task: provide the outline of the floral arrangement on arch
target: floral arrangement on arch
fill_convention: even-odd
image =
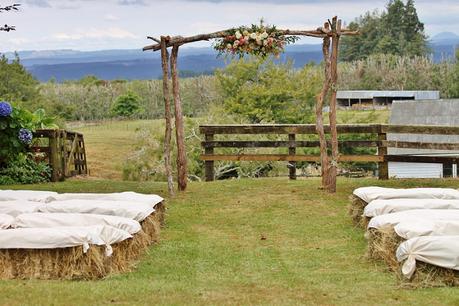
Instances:
[[[300,37],[294,36],[287,36],[278,31],[275,26],[264,25],[262,20],[258,26],[254,24],[250,27],[242,26],[238,28],[234,28],[227,31],[228,35],[218,40],[214,43],[214,47],[219,53],[219,55],[227,53],[241,57],[246,54],[254,55],[262,57],[266,57],[269,55],[273,55],[277,57],[283,52],[286,45],[296,42]]]

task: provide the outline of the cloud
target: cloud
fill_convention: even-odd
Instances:
[[[112,27],[105,29],[95,29],[97,28],[85,29],[86,30],[81,29],[72,33],[57,33],[52,37],[59,40],[72,40],[95,39],[105,39],[107,38],[116,39],[139,38],[135,34],[120,28]]]
[[[147,6],[147,3],[143,0],[119,0],[117,3],[120,5],[130,6],[131,5],[143,6]]]
[[[109,21],[118,21],[119,19],[120,18],[112,14],[107,14],[104,16],[104,20]]]
[[[43,8],[50,8],[51,6],[51,4],[46,0],[27,0],[23,1],[28,5],[31,6]]]

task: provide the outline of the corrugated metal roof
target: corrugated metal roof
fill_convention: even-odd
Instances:
[[[409,98],[413,98],[417,100],[420,99],[439,99],[440,97],[439,91],[382,91],[360,90],[348,90],[344,91],[337,91],[337,99],[369,99],[385,97]]]

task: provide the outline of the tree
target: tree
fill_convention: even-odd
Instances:
[[[123,117],[132,117],[141,113],[142,111],[141,107],[140,106],[140,97],[131,92],[128,92],[127,94],[119,96],[116,100],[113,107],[113,113],[118,116]]]
[[[18,11],[19,9],[20,4],[12,4],[14,5],[3,6],[5,7],[0,7],[0,13],[1,13],[5,11]],[[10,32],[11,31],[15,31],[15,26],[10,26],[6,24],[4,26],[0,26],[0,31]]]
[[[244,116],[252,123],[268,122],[281,123],[304,123],[313,121],[312,109],[315,102],[315,95],[319,91],[323,78],[318,69],[313,65],[308,65],[300,70],[295,70],[290,63],[278,65],[271,61],[256,59],[235,61],[229,65],[224,70],[218,71],[216,75],[226,109],[231,113]]]
[[[459,48],[457,48],[456,51],[456,60],[455,67],[452,78],[451,87],[449,95],[452,97],[457,98],[459,98]]]
[[[341,58],[347,61],[364,59],[373,54],[387,54],[411,56],[421,56],[426,55],[429,51],[423,23],[419,20],[413,0],[407,0],[405,5],[402,0],[389,0],[385,11],[381,13],[377,11],[372,13],[368,12],[350,24],[348,28],[361,31],[361,36],[344,37],[341,53]]]
[[[39,83],[24,67],[20,62],[19,58],[17,57],[11,62],[3,55],[0,59],[0,100],[4,100],[19,103],[29,108],[29,104],[38,100],[40,96],[38,88]]]

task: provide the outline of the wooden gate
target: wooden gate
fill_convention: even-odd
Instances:
[[[48,162],[52,169],[51,181],[55,182],[63,180],[68,177],[79,175],[84,175],[88,174],[86,153],[83,134],[64,130],[58,130],[45,129],[41,130],[37,130],[34,134],[34,144],[31,149],[34,153],[36,158]]]

